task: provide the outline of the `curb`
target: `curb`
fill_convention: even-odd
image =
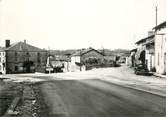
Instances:
[[[153,73],[153,77],[154,76],[166,79],[166,76],[164,75]]]
[[[107,80],[102,80],[116,85],[123,87],[132,89],[136,90],[141,91],[152,94],[153,95],[155,95],[166,98],[166,94],[157,92],[155,91],[150,91],[143,88],[139,88],[130,86],[126,84],[127,85],[123,85],[113,82],[111,82]],[[153,89],[152,88],[152,90],[153,90]]]
[[[16,97],[16,99],[15,97],[11,104],[7,110],[5,115],[3,116],[6,117],[7,117],[11,115],[17,115],[19,113],[15,111],[15,109],[17,106],[21,98],[20,97]]]
[[[153,95],[155,95],[166,98],[166,94],[162,93],[160,93],[153,91],[149,91],[142,88],[138,88],[129,86],[123,86],[125,87],[137,90],[141,91],[152,94]]]

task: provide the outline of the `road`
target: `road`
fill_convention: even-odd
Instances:
[[[34,107],[36,111],[31,113],[31,117],[35,117],[32,115],[38,113],[38,117],[166,117],[166,79],[159,78],[152,76],[138,76],[134,74],[132,69],[125,66],[114,68],[105,68],[95,69],[87,71],[81,72],[73,72],[54,74],[26,74],[6,75],[5,77],[10,78],[5,80],[5,82],[23,82],[32,84],[33,87],[31,87],[36,96],[36,104],[30,106],[27,110],[34,110],[30,107]],[[21,106],[22,110],[26,110],[26,106]],[[25,90],[23,94],[28,94]],[[25,105],[28,104],[25,99]]]
[[[165,117],[166,115],[166,98],[156,95],[137,90],[110,83],[97,79],[85,79],[83,80],[58,80],[43,82],[39,85],[38,86],[43,96],[43,101],[47,106],[48,111],[47,111],[49,116],[52,117]]]

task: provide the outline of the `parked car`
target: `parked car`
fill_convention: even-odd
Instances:
[[[141,64],[137,64],[134,70],[134,73],[137,75],[152,75],[149,71],[146,65]]]

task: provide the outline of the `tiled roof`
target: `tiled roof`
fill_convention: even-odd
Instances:
[[[69,59],[67,56],[55,56],[57,57],[52,56],[51,58],[50,56],[50,61],[70,61],[70,57]]]
[[[81,56],[91,51],[95,51],[100,54],[103,55],[102,53],[97,50],[92,48],[88,48],[88,49],[79,50],[72,55],[73,56]]]
[[[136,47],[135,49],[130,50],[130,54],[132,52],[136,52],[137,51]]]
[[[146,42],[146,40],[150,38],[154,38],[155,35],[150,35],[152,36],[149,36],[140,40],[135,43],[136,44],[140,44]]]
[[[166,21],[164,21],[164,22],[160,24],[153,28],[153,29],[158,30],[160,30],[162,28],[166,28]]]
[[[20,51],[47,51],[42,49],[41,49],[28,44],[23,42],[19,42],[15,43],[11,45],[9,45],[11,46],[5,49],[6,50],[9,51],[7,50]]]

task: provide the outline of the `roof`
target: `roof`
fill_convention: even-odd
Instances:
[[[72,56],[81,56],[92,51],[94,51],[102,55],[103,57],[103,53],[102,53],[97,50],[92,48],[87,48],[89,49],[84,49],[76,51]]]
[[[137,52],[137,51],[136,47],[135,49],[130,50],[130,54],[132,52]]]
[[[146,41],[145,45],[149,45],[154,44],[155,41],[153,37],[152,39]]]
[[[59,61],[50,61],[51,66],[55,68],[56,67],[62,67],[63,65],[63,63]]]
[[[155,35],[150,35],[152,36],[149,36],[140,40],[135,43],[136,44],[138,45],[139,44],[146,42],[147,39],[154,38]]]
[[[158,30],[160,30],[162,28],[166,28],[166,21],[164,21],[164,22],[160,24],[153,28],[153,29]]]
[[[1,47],[0,46],[0,51],[5,51],[5,48]]]
[[[7,50],[18,51],[32,51],[30,52],[36,51],[34,52],[39,51],[47,51],[43,49],[41,49],[36,47],[23,42],[19,42],[15,43],[11,45],[9,45],[11,46],[5,49],[5,50],[9,51]]]
[[[57,57],[53,56],[51,58],[50,56],[50,61],[71,61],[69,60],[71,59],[66,56],[55,56]]]
[[[116,56],[105,56],[104,59],[109,60],[115,60]]]

